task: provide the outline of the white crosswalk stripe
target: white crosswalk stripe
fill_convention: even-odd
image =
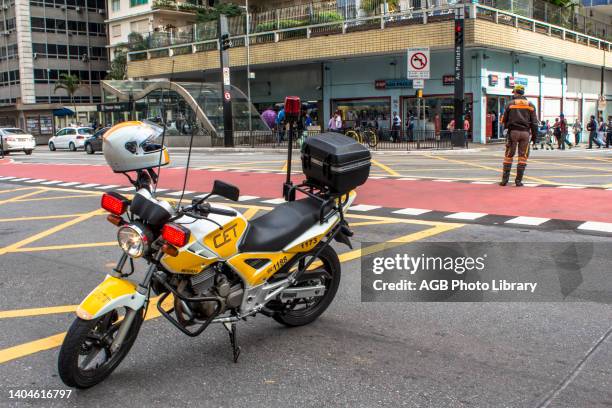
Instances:
[[[70,186],[74,186],[82,183],[76,182],[67,182],[65,183],[59,184],[58,186],[66,187]]]
[[[435,179],[431,181],[438,182],[444,182],[448,183],[451,182],[455,182],[456,180],[440,179]]]
[[[97,183],[92,183],[88,184],[84,184],[76,187],[77,188],[82,189],[94,187],[100,185]]]
[[[9,180],[13,182],[18,182],[28,180],[30,180],[30,178],[18,178],[14,179]]]
[[[126,188],[117,189],[117,191],[125,192],[134,191],[135,191],[135,187],[131,186],[133,187],[124,187]]]
[[[183,193],[182,191],[181,191],[178,191],[174,192],[167,193],[165,194],[169,196],[180,197]],[[185,195],[193,194],[195,192],[191,191],[187,191],[187,189],[184,193],[184,196]]]
[[[584,230],[602,232],[612,233],[612,223],[600,222],[589,221],[582,224],[577,228],[580,230]]]
[[[403,181],[417,181],[420,179],[414,178],[409,178],[403,177],[405,178],[400,178],[396,180]]]
[[[206,197],[209,193],[203,193],[201,194],[197,195],[193,198],[202,198]],[[212,196],[211,197],[211,198],[215,196],[214,195]]]
[[[0,180],[8,180],[13,179],[16,177],[10,176],[2,176],[1,178],[0,176]]]
[[[411,215],[421,215],[433,211],[431,210],[426,209],[410,208],[404,208],[406,209],[396,210],[398,211],[393,211],[394,214]]]
[[[472,181],[471,184],[484,185],[489,185],[494,184],[497,182],[489,181]]]
[[[119,186],[117,185],[102,185],[95,188],[101,190],[106,190],[111,189]]]
[[[523,225],[538,226],[550,220],[549,218],[530,217],[526,216],[520,216],[506,221],[505,223],[508,224],[514,224]]]
[[[369,205],[363,204],[359,204],[361,205],[357,205],[350,207],[350,211],[354,211],[363,212],[374,210],[382,207],[380,206]]]
[[[475,220],[482,217],[483,217],[489,214],[484,213],[466,212],[457,212],[459,213],[450,214],[445,216],[445,218],[453,219],[466,220]]]
[[[47,181],[40,183],[43,185],[52,185],[62,183],[62,181],[57,180],[53,180],[51,181]]]
[[[252,200],[258,199],[260,197],[256,196],[242,195],[244,196],[240,196],[238,200],[240,202]]]
[[[562,185],[564,186],[559,186],[556,188],[565,189],[584,189],[587,187],[583,186],[578,186]]]
[[[27,183],[39,183],[47,180],[45,179],[31,179],[33,180],[24,181]]]
[[[274,198],[276,199],[271,199],[262,201],[263,203],[272,204],[280,204],[285,202],[286,201],[282,198]]]

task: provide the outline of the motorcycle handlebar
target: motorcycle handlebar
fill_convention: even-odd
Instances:
[[[215,208],[213,207],[208,203],[202,203],[196,205],[196,209],[201,212],[208,214],[214,214],[233,217],[237,215],[237,212],[233,210],[228,210],[219,208]]]

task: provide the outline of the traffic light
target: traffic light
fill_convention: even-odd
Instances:
[[[423,89],[418,89],[417,88],[416,93],[417,98],[422,98],[423,96]]]
[[[226,33],[226,34],[221,35],[221,49],[224,51],[232,47],[232,43],[230,39],[229,38],[229,34]]]

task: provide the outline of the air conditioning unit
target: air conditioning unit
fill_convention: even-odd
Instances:
[[[103,9],[98,9],[98,14],[103,15],[105,14],[105,10]]]
[[[60,6],[61,11],[62,10],[66,10],[66,6],[65,5],[61,5],[63,6]]]
[[[86,62],[90,61],[89,60],[89,55],[87,54],[82,54],[81,59],[81,61]]]
[[[38,57],[37,53],[33,53],[33,58],[35,61]]]
[[[74,9],[78,12],[81,12],[82,11],[81,7],[78,6]]]
[[[5,4],[4,4],[3,8],[4,10],[8,10],[9,8],[9,6]]]

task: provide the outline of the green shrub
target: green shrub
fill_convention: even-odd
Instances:
[[[312,16],[312,23],[315,24],[319,24],[338,21],[342,21],[343,17],[337,12],[333,11],[323,11],[325,12],[320,12]]]
[[[283,19],[285,20],[279,20],[277,25],[277,21],[270,21],[258,24],[255,28],[255,32],[261,32],[272,31],[277,29],[284,29],[303,26],[308,24],[308,22],[304,20]]]

